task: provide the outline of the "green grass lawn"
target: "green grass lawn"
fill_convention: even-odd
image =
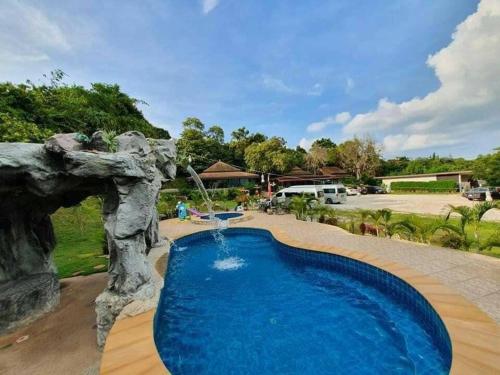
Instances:
[[[107,260],[103,255],[104,232],[103,223],[101,217],[101,206],[98,198],[92,197],[82,202],[79,206],[68,208],[62,208],[52,215],[52,219],[57,240],[57,244],[54,253],[54,260],[58,270],[59,279],[72,276],[78,273],[84,275],[91,274],[97,272],[102,272],[107,270]]]
[[[422,223],[430,223],[439,217],[435,215],[423,215],[400,213],[393,212],[391,222],[401,221],[407,218],[411,217],[416,221]],[[482,221],[479,226],[479,234],[482,239],[487,238],[500,230],[500,223],[489,221]],[[359,231],[360,216],[359,212],[350,210],[335,210],[339,218],[345,222],[349,222],[349,220],[357,220],[356,225],[356,230]],[[500,257],[500,247],[493,247],[489,250],[479,251],[470,251],[475,252],[485,255],[496,257]],[[432,244],[439,246],[439,238],[440,234],[436,234],[433,238]],[[458,226],[460,219],[453,217],[449,219],[450,223]],[[466,230],[471,237],[473,233],[472,229],[469,225]]]

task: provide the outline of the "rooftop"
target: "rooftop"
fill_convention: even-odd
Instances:
[[[473,171],[469,170],[465,170],[463,171],[453,171],[445,172],[427,173],[419,174],[399,175],[379,176],[374,178],[381,179],[401,178],[412,177],[419,177],[436,176],[457,175],[472,175]]]
[[[226,163],[219,160],[215,163],[206,169],[201,173],[199,175],[202,180],[228,179],[248,178],[246,179],[258,179],[261,177],[257,174],[251,173],[243,171],[238,168]]]

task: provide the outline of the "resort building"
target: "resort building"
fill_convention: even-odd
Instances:
[[[199,174],[199,176],[206,186],[210,188],[217,188],[240,187],[250,183],[258,183],[260,180],[260,175],[243,171],[236,167],[230,165],[219,160]]]
[[[277,177],[275,181],[277,185],[285,187],[295,185],[318,185],[338,183],[343,178],[349,176],[347,172],[338,167],[333,166],[331,167],[325,167],[321,168],[318,174],[313,174],[296,166],[286,175]]]
[[[408,181],[421,182],[426,182],[444,180],[451,180],[456,182],[458,186],[460,191],[467,190],[471,188],[471,183],[474,183],[473,175],[473,171],[455,171],[451,172],[441,172],[437,173],[417,174],[408,175],[390,176],[384,176],[376,177],[377,179],[381,179],[383,184],[386,186],[387,191],[390,191],[391,187],[391,183],[396,182],[404,182]]]

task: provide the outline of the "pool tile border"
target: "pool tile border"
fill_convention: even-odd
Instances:
[[[227,219],[229,225],[248,221],[253,219],[253,215],[249,212],[243,211],[241,216]],[[192,223],[198,225],[213,225],[212,221],[204,219],[193,217],[192,217],[190,221]]]
[[[445,326],[451,342],[452,359],[450,374],[483,375],[500,374],[500,326],[476,306],[434,278],[425,275],[411,268],[391,261],[379,259],[360,251],[345,250],[339,247],[300,242],[294,239],[278,227],[273,226],[269,228],[243,228],[247,229],[263,229],[269,231],[275,240],[288,247],[302,250],[339,255],[373,266],[404,281],[421,294],[438,315]],[[102,359],[100,373],[104,375],[129,374],[169,374],[157,352],[153,336],[153,324],[155,309],[145,313],[118,321],[114,325],[108,337]],[[207,231],[197,228],[193,234]],[[174,240],[190,235],[185,233]]]

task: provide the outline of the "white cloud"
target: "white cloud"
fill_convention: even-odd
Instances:
[[[315,83],[313,86],[307,93],[308,96],[321,96],[323,92],[323,88],[321,84],[319,83]]]
[[[299,142],[299,146],[308,151],[309,150],[316,139],[311,139],[301,138]]]
[[[335,124],[344,124],[350,120],[351,116],[349,112],[341,112],[334,116],[330,116],[323,119],[317,122],[314,122],[308,125],[307,130],[309,132],[318,132],[324,130],[327,126]]]
[[[296,90],[292,88],[286,84],[281,80],[268,75],[264,75],[263,77],[262,75],[262,85],[267,89],[278,92],[283,93],[291,94],[296,93]]]
[[[217,7],[219,3],[219,0],[202,0],[202,9],[204,14],[207,14]]]
[[[0,53],[0,63],[38,62],[50,59],[49,54],[53,51],[69,51],[71,46],[64,31],[58,24],[39,9],[22,2],[6,0],[0,4],[0,44],[2,47]]]
[[[344,124],[348,122],[351,118],[351,116],[349,112],[340,112],[342,113],[338,113],[335,117],[335,122],[339,124]]]
[[[350,93],[354,87],[355,85],[354,80],[352,78],[348,77],[346,80],[345,87],[345,91],[346,93]]]
[[[406,150],[415,150],[443,146],[488,139],[488,132],[497,131],[500,121],[500,0],[482,0],[477,11],[460,24],[453,35],[451,43],[427,59],[427,65],[433,69],[440,82],[440,87],[422,98],[417,97],[403,103],[394,103],[385,98],[381,99],[376,110],[366,113],[358,114],[344,126],[345,134],[372,133],[383,138],[386,151],[393,153]]]

